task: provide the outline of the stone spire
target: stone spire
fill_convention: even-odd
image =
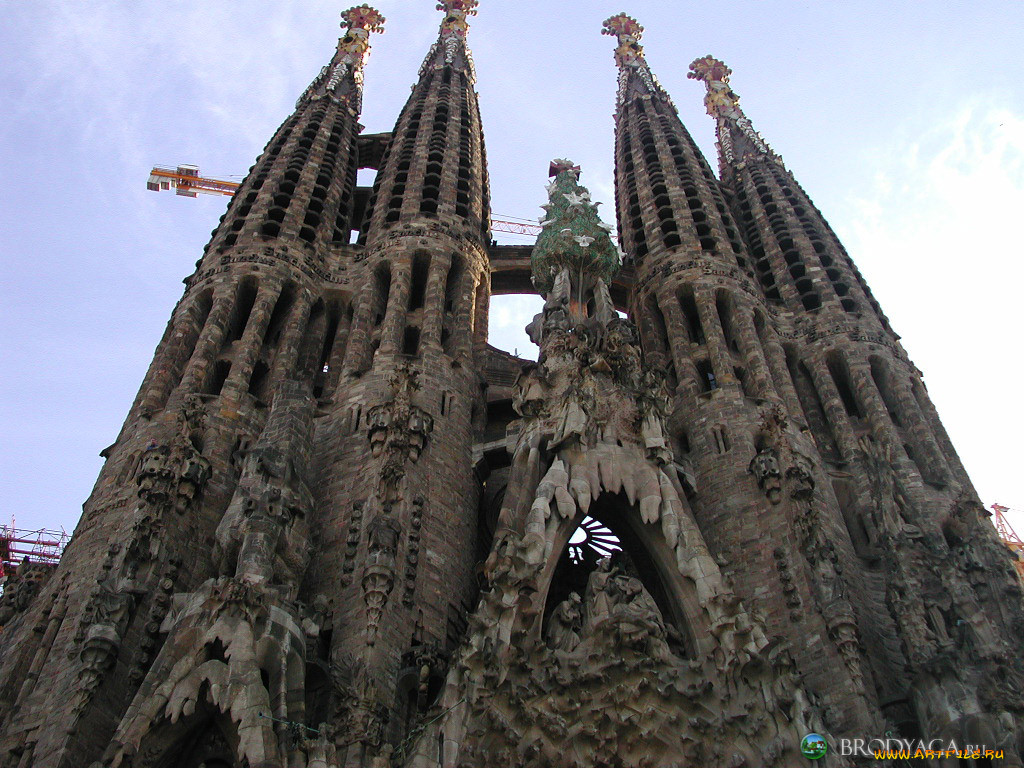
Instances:
[[[752,155],[768,157],[781,164],[781,160],[754,129],[739,105],[739,97],[731,88],[728,80],[733,71],[720,60],[708,55],[691,62],[687,77],[705,82],[707,93],[704,101],[708,114],[716,120],[718,143],[723,163],[741,162]]]
[[[604,21],[601,33],[617,37],[618,45],[614,54],[619,73],[617,100],[617,110],[621,110],[622,106],[633,96],[647,94],[672,104],[671,100],[649,68],[640,41],[644,28],[633,18],[624,13],[620,13]]]
[[[435,8],[444,12],[445,16],[440,25],[439,37],[428,53],[419,71],[420,79],[430,68],[451,66],[457,69],[466,69],[469,73],[471,82],[475,82],[475,70],[470,52],[466,42],[469,26],[468,18],[477,14],[478,0],[441,0]]]
[[[369,56],[370,47],[370,32],[384,32],[385,18],[381,13],[366,4],[345,10],[341,15],[341,25],[345,32],[338,42],[337,50],[330,64],[326,65],[296,102],[296,109],[309,100],[327,98],[349,104],[357,114],[361,111],[363,69]]]

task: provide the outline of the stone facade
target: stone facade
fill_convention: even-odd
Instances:
[[[741,110],[726,65],[708,55],[690,65],[717,126],[721,173],[714,175],[645,61],[637,22],[621,14],[604,25],[617,42],[616,203],[623,262],[570,162],[555,161],[544,227],[535,249],[491,244],[486,163],[467,30],[477,0],[443,0],[441,31],[391,134],[361,134],[362,69],[383,18],[367,5],[347,10],[337,51],[260,155],[199,259],[59,567],[25,572],[0,602],[0,765],[4,768],[286,768],[533,766],[797,766],[802,736],[952,740],[1002,751],[990,765],[1022,766],[1024,604],[1019,583],[913,366],[850,258],[811,201]],[[528,329],[542,352],[533,364],[486,345],[490,293],[540,291],[546,305]],[[359,168],[377,169],[373,190],[355,186]],[[829,765],[857,762],[833,752]]]

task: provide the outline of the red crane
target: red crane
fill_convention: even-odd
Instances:
[[[175,189],[176,194],[195,198],[198,193],[232,196],[240,186],[241,183],[199,175],[199,167],[192,165],[178,165],[175,169],[157,166],[152,169],[147,184],[147,190],[156,191]],[[536,237],[541,232],[541,226],[534,221],[508,217],[517,220],[491,219],[491,230]]]
[[[1015,567],[1020,577],[1024,582],[1024,542],[1012,527],[1005,514],[1011,509],[1001,504],[991,504],[994,515],[993,522],[1001,540],[1016,556]]]

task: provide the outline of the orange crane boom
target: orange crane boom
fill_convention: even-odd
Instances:
[[[196,197],[196,193],[217,194],[232,196],[240,186],[240,183],[206,177],[202,177],[197,166],[189,165],[180,165],[175,169],[156,166],[152,169],[147,184],[147,189],[154,191],[167,190],[174,186],[177,195]]]
[[[152,168],[147,184],[147,189],[154,191],[166,191],[173,187],[178,195],[196,198],[198,193],[232,196],[241,185],[237,182],[201,176],[197,165],[179,165],[174,169],[157,166]],[[491,230],[536,237],[541,232],[541,225],[528,221],[514,221],[491,218]]]

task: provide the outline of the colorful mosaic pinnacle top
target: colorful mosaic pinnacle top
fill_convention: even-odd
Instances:
[[[620,13],[604,21],[601,34],[616,36],[619,44],[615,51],[616,62],[620,67],[632,64],[643,58],[643,49],[639,42],[644,29],[636,20],[624,13]]]
[[[339,51],[342,55],[341,61],[355,68],[359,68],[365,63],[369,49],[369,37],[371,32],[383,32],[386,19],[381,13],[367,4],[348,9],[341,14],[341,26],[347,30],[344,35],[339,41]]]
[[[611,228],[599,219],[596,203],[592,202],[588,190],[579,184],[580,168],[568,160],[559,159],[552,162],[551,169],[554,179],[548,186],[549,202],[543,207],[547,214],[541,221],[542,229],[532,253],[533,283],[539,291],[546,294],[552,287],[555,276],[565,267],[569,267],[573,275],[582,273],[609,281],[619,269],[619,253],[610,236]]]
[[[365,30],[369,32],[383,32],[386,19],[380,12],[366,4],[359,6],[353,7],[341,13],[342,27],[347,27],[350,33],[356,30]]]
[[[739,97],[732,90],[728,83],[732,71],[724,62],[708,55],[691,62],[687,78],[704,81],[708,92],[705,98],[705,104],[708,114],[713,117],[742,118],[742,112],[739,107]]]
[[[446,15],[441,25],[441,36],[448,36],[453,34],[464,38],[468,31],[468,17],[477,14],[478,0],[443,0],[436,5],[437,10],[444,11]]]
[[[708,55],[691,62],[687,78],[704,81],[707,91],[704,102],[708,114],[718,122],[719,147],[724,160],[731,163],[741,161],[750,156],[766,156],[781,163],[778,157],[754,129],[739,105],[739,96],[730,88],[729,81],[732,70],[722,61]]]

